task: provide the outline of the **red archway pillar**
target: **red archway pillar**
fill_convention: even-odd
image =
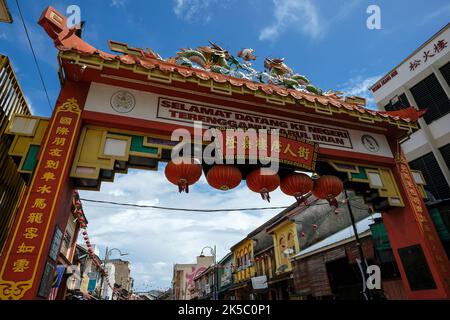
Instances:
[[[77,83],[67,80],[61,90],[46,133],[42,142],[38,158],[38,163],[34,171],[32,179],[23,198],[0,260],[0,299],[39,299],[38,292],[42,276],[46,265],[57,263],[49,258],[50,247],[56,225],[64,232],[70,212],[72,189],[69,182],[69,174],[81,127],[81,113],[87,96],[89,85],[82,83]]]
[[[404,154],[401,151],[396,154],[396,164],[393,170],[394,176],[406,206],[403,208],[394,208],[383,214],[383,219],[397,264],[399,269],[406,293],[408,299],[450,299],[450,265],[449,261],[427,209],[415,182]],[[435,289],[412,289],[405,270],[405,265],[402,260],[399,250],[406,251],[410,248],[417,245],[421,248],[424,257],[435,284]],[[417,266],[413,267],[417,271]]]

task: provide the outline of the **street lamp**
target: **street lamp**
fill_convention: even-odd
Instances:
[[[121,250],[120,250],[116,248],[112,248],[110,249],[107,247],[106,246],[105,257],[103,261],[103,268],[106,269],[106,265],[112,252],[113,251],[115,250],[119,252],[120,256],[125,256],[129,254],[127,253],[122,253]],[[100,290],[100,298],[102,295],[103,288],[104,282],[104,277],[102,277],[102,280]]]
[[[218,300],[218,289],[219,291],[218,282],[218,273],[216,273],[217,259],[216,252],[217,254],[216,247],[214,244],[214,248],[209,246],[206,246],[201,250],[200,257],[205,257],[203,253],[205,249],[209,249],[213,257],[213,264],[214,262],[213,271],[213,279],[214,283],[213,285],[214,291],[213,296],[213,300]]]

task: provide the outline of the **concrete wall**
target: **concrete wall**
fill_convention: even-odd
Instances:
[[[130,291],[131,287],[131,283],[130,272],[131,274],[130,266],[130,262],[119,259],[114,259],[109,261],[114,264],[115,268],[115,283],[121,286],[121,288]]]

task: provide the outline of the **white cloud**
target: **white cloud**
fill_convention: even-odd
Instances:
[[[378,109],[375,103],[374,98],[369,88],[371,86],[378,80],[382,77],[381,75],[379,76],[373,76],[367,77],[359,76],[352,78],[347,82],[342,85],[338,86],[340,91],[343,91],[345,95],[353,96],[357,96],[366,98],[367,102],[367,107],[374,109]]]
[[[449,15],[450,13],[450,4],[446,4],[438,9],[426,15],[422,18],[421,25],[425,24],[443,15]]]
[[[200,21],[207,23],[212,19],[212,13],[211,9],[213,4],[218,5],[222,8],[226,7],[229,0],[217,1],[219,0],[174,0],[174,5],[173,10],[175,14],[179,19],[187,21],[187,22]]]
[[[320,36],[322,29],[319,20],[318,10],[311,0],[273,0],[274,8],[274,22],[268,26],[264,27],[260,32],[259,37],[260,40],[274,40],[283,32],[287,30],[294,30],[303,32],[313,38],[316,38]]]
[[[112,0],[110,6],[116,7],[117,8],[125,6],[126,2],[126,0]]]
[[[29,96],[25,95],[25,101],[26,101],[31,114],[31,115],[35,115],[35,111],[33,106],[33,102],[31,100]]]
[[[230,247],[242,239],[250,232],[278,213],[279,210],[249,212],[235,211],[230,212],[200,213],[119,207],[112,207],[108,205],[82,202],[89,222],[88,229],[92,242],[103,247],[114,247],[130,254],[126,257],[132,263],[136,289],[141,290],[150,282],[155,287],[169,287],[172,274],[172,268],[174,263],[193,263],[203,247],[217,245],[219,259],[229,252]],[[259,195],[248,190],[244,182],[237,189],[227,192],[217,191],[208,186],[204,177],[192,187],[189,194],[179,194],[176,186],[169,183],[164,176],[164,168],[160,168],[158,172],[138,171],[132,170],[126,175],[117,175],[114,183],[103,183],[100,192],[79,192],[85,198],[111,201],[184,208],[232,208],[278,206],[286,206],[293,203],[293,199],[282,194],[279,190],[273,193],[271,203],[264,202]]]

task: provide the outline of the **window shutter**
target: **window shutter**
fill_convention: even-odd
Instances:
[[[450,143],[440,148],[440,151],[446,163],[447,167],[449,167],[450,169]]]
[[[432,74],[426,78],[410,89],[415,100],[418,105],[419,109],[427,109],[427,112],[424,117],[425,120],[428,124],[441,117],[450,111],[450,101],[435,75]]]
[[[447,63],[447,64],[440,68],[440,70],[449,87],[450,87],[450,62]]]
[[[433,154],[430,153],[409,163],[410,167],[415,170],[420,170],[423,174],[427,185],[424,187],[431,192],[436,199],[445,199],[450,198],[450,188],[446,181],[444,176]]]

